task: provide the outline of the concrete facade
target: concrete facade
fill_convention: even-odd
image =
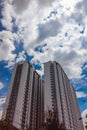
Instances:
[[[44,75],[45,79],[44,82],[45,86],[44,84],[45,94],[45,113],[49,110],[54,111],[52,112],[56,113],[56,117],[58,122],[58,124],[64,124],[67,130],[84,130],[83,126],[82,121],[79,120],[79,119],[81,116],[79,109],[78,103],[77,102],[76,95],[74,89],[70,84],[70,82],[67,76],[61,67],[58,63],[54,61],[55,62],[48,61],[50,62],[45,63],[44,66]]]
[[[9,90],[6,101],[4,109],[2,116],[2,118],[6,118],[10,119],[13,125],[20,129],[25,130],[26,130],[26,127],[29,127],[30,130],[39,130],[41,127],[43,123],[44,119],[44,106],[43,108],[44,100],[44,96],[43,92],[44,87],[43,86],[43,82],[41,78],[29,62],[26,61],[22,63],[24,64],[16,64],[14,68],[10,85]]]

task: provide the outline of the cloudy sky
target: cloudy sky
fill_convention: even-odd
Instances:
[[[43,63],[48,61],[51,60],[55,60],[60,63],[63,68],[68,76],[76,91],[81,112],[83,112],[86,108],[87,110],[87,0],[71,0],[73,1],[67,0],[0,0],[0,115],[2,114],[1,113],[7,92],[12,72],[13,67],[16,62],[21,62],[25,60],[25,59],[30,61],[34,66],[41,75],[43,75]]]

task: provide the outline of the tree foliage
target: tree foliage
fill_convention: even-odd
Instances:
[[[57,118],[56,113],[50,110],[48,110],[45,116],[45,130],[66,130],[66,128],[64,124],[65,123],[59,124],[58,125],[58,121]]]
[[[12,125],[10,120],[8,119],[6,119],[2,120],[4,119],[0,120],[0,130],[20,130],[18,129]]]
[[[87,129],[87,125],[85,125],[85,129]]]

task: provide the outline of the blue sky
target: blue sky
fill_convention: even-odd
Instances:
[[[68,76],[72,84],[75,88],[80,108],[81,112],[82,112],[87,109],[87,10],[86,6],[87,4],[87,0],[71,0],[73,1],[67,0],[23,0],[0,0],[0,116],[2,111],[9,85],[13,68],[15,63],[24,61],[25,59],[30,61],[34,66],[37,70],[39,74],[43,75],[44,70],[43,67],[43,63],[48,61],[51,60],[55,60],[60,63],[63,68]]]

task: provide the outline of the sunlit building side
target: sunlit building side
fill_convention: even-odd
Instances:
[[[45,99],[45,113],[50,110],[54,113],[56,113],[56,117],[57,119],[58,125],[62,124],[65,125],[66,129],[69,130],[84,130],[83,125],[81,120],[79,120],[81,116],[79,108],[77,101],[77,100],[74,88],[70,84],[70,82],[66,74],[63,70],[61,66],[56,62],[55,61],[53,62],[49,61],[44,64],[44,77],[45,77],[44,81]]]
[[[14,126],[15,126],[20,129],[25,130],[27,128],[29,128],[29,130],[39,130],[42,126],[44,119],[44,91],[43,82],[39,74],[35,71],[33,67],[29,62],[26,61],[21,64],[17,63],[14,68],[10,85],[4,109],[2,116],[3,120],[4,119],[8,118]]]

